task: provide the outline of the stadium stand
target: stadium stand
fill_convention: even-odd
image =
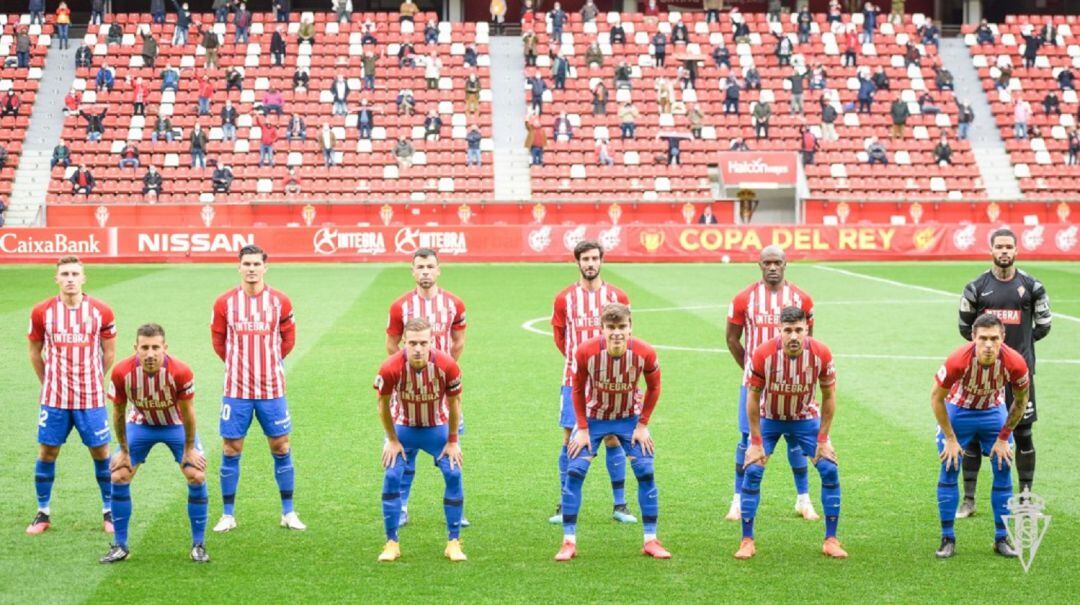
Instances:
[[[21,155],[22,147],[45,63],[45,56],[49,47],[54,26],[51,22],[52,15],[44,25],[38,24],[30,25],[29,15],[0,15],[0,111],[5,107],[8,94],[14,94],[19,103],[17,115],[0,115],[0,145],[6,152],[6,157],[0,170],[0,197],[7,199],[11,194],[15,171]],[[30,41],[27,67],[19,67],[17,52],[19,31],[25,29]]]

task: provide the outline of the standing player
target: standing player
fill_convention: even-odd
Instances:
[[[750,444],[746,452],[745,475],[741,493],[743,539],[734,557],[747,560],[755,555],[754,522],[760,499],[760,487],[766,464],[781,436],[789,443],[795,443],[812,458],[820,476],[822,505],[825,516],[825,536],[822,551],[827,557],[847,558],[836,536],[841,500],[836,454],[828,437],[836,406],[835,388],[836,374],[831,353],[825,344],[810,337],[809,316],[801,307],[787,305],[779,312],[780,335],[758,346],[750,356],[746,412],[750,428]],[[821,409],[814,397],[817,385],[821,388]]]
[[[551,322],[555,344],[565,359],[561,393],[560,426],[564,429],[563,443],[560,450],[559,463],[560,492],[566,483],[568,463],[567,446],[575,421],[572,397],[573,360],[578,346],[586,340],[598,337],[601,332],[600,314],[605,305],[612,303],[630,304],[627,296],[622,290],[603,281],[600,277],[604,252],[597,241],[584,240],[575,245],[574,254],[580,274],[580,279],[560,292],[555,298]],[[626,467],[626,456],[616,436],[609,436],[604,439],[607,467],[611,482],[613,495],[613,519],[621,523],[636,523],[637,519],[631,513],[626,503],[624,490]],[[562,510],[560,505],[549,521],[553,524],[562,523]]]
[[[113,533],[110,496],[109,451],[110,431],[105,403],[104,374],[114,362],[116,330],[113,311],[103,302],[83,293],[86,278],[82,262],[75,256],[66,256],[58,260],[55,278],[60,294],[36,305],[31,312],[28,334],[30,362],[42,386],[39,402],[38,440],[39,450],[34,474],[39,511],[25,531],[33,536],[50,528],[50,500],[55,474],[56,460],[73,427],[77,430],[84,445],[89,449],[103,504],[103,526],[107,533]]]
[[[1048,296],[1042,283],[1014,266],[1017,240],[1015,234],[1007,229],[998,229],[991,234],[991,251],[994,265],[966,286],[960,303],[959,322],[960,334],[968,340],[972,340],[972,326],[977,316],[987,313],[997,315],[1005,327],[1005,343],[1023,356],[1028,366],[1030,383],[1027,406],[1013,436],[1016,443],[1016,466],[1020,492],[1030,488],[1033,481],[1036,459],[1032,433],[1033,424],[1037,419],[1034,378],[1035,368],[1035,343],[1050,333],[1052,316]],[[957,518],[965,518],[975,513],[975,496],[978,474],[982,460],[979,439],[977,435],[966,448],[963,459],[964,499],[957,513]],[[1006,385],[1006,406],[1011,408],[1015,398],[1012,388]]]
[[[379,415],[387,437],[381,457],[385,471],[382,504],[387,541],[378,561],[392,562],[401,556],[398,534],[402,503],[401,489],[406,468],[415,467],[415,459],[421,449],[431,455],[445,479],[444,508],[448,533],[448,543],[444,551],[446,557],[455,562],[467,560],[459,540],[463,506],[461,471],[462,457],[457,430],[461,419],[461,379],[459,367],[451,356],[433,347],[433,332],[431,324],[424,318],[412,318],[406,322],[403,332],[404,350],[391,355],[381,366],[374,385],[378,393]]]
[[[112,371],[108,395],[113,404],[113,425],[120,449],[112,460],[112,496],[116,539],[100,563],[113,563],[126,559],[129,554],[127,540],[129,523],[133,508],[129,484],[154,445],[164,443],[171,451],[188,483],[188,515],[192,533],[191,560],[202,563],[211,561],[203,545],[208,513],[208,495],[204,472],[206,464],[196,433],[193,373],[187,365],[167,353],[168,349],[163,328],[157,324],[149,323],[138,327],[134,355],[118,363]]]
[[[1017,553],[1009,542],[1003,516],[1008,514],[1007,503],[1012,494],[1011,469],[1013,454],[1010,443],[1012,431],[1021,420],[1028,400],[1029,375],[1024,357],[1004,343],[1006,327],[995,314],[987,313],[976,318],[972,327],[973,343],[963,345],[955,350],[937,372],[931,396],[931,405],[939,427],[937,442],[942,463],[937,493],[942,535],[941,543],[936,555],[940,558],[952,557],[955,552],[954,522],[958,501],[957,481],[960,470],[962,450],[977,437],[983,454],[991,457],[993,480],[991,497],[995,526],[994,551],[1001,556],[1016,557]],[[1004,392],[1007,385],[1012,387],[1014,403],[1006,416]]]
[[[438,287],[437,282],[441,272],[436,251],[429,248],[420,248],[413,254],[412,271],[416,285],[415,289],[405,293],[391,304],[387,328],[386,348],[389,356],[400,352],[405,325],[413,318],[423,318],[430,324],[432,332],[432,347],[436,350],[449,354],[455,361],[459,359],[465,344],[466,315],[464,302],[452,293]],[[402,504],[399,526],[408,524],[408,503],[415,474],[415,458],[405,466],[401,484]],[[461,526],[466,527],[470,524],[463,517]],[[459,430],[464,432],[464,424],[460,423]]]
[[[785,253],[778,246],[772,245],[761,250],[759,264],[763,279],[748,286],[736,295],[729,306],[726,339],[728,349],[743,372],[738,409],[738,424],[741,435],[735,454],[735,491],[726,520],[737,521],[741,518],[741,503],[740,490],[744,480],[745,457],[748,445],[749,425],[747,414],[747,387],[751,373],[751,357],[757,347],[778,337],[780,332],[780,314],[783,307],[794,306],[801,308],[807,316],[808,335],[813,335],[813,301],[809,295],[785,279],[786,261]],[[807,520],[819,520],[809,497],[808,465],[806,455],[795,440],[785,436],[789,464],[792,469],[797,495],[795,510]]]
[[[223,447],[220,475],[224,512],[214,528],[214,532],[226,532],[235,528],[234,506],[240,471],[240,459],[246,435],[254,414],[258,419],[271,450],[282,506],[281,527],[297,530],[306,530],[293,508],[294,474],[289,437],[291,421],[285,396],[285,377],[283,360],[294,348],[296,332],[292,303],[286,295],[266,285],[264,280],[268,256],[259,246],[247,245],[239,253],[240,286],[225,293],[215,301],[211,327],[213,345],[216,353],[225,363],[225,377],[220,424]]]
[[[644,529],[643,554],[660,559],[672,557],[657,539],[658,493],[654,480],[654,444],[647,426],[661,393],[661,374],[655,351],[647,342],[631,337],[631,318],[629,306],[619,303],[609,303],[601,309],[602,336],[581,342],[575,352],[572,391],[575,426],[568,445],[569,460],[566,480],[562,493],[562,509],[564,541],[554,560],[567,561],[576,556],[576,527],[584,480],[595,452],[605,437],[614,436],[624,450],[638,483],[638,497]],[[637,386],[642,376],[647,384],[644,395]]]

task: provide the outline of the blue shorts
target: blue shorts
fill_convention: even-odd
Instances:
[[[750,432],[746,406],[748,395],[748,389],[746,385],[741,385],[740,390],[738,408],[738,423],[739,431],[743,434],[748,434]]]
[[[639,417],[635,415],[627,418],[616,420],[602,420],[590,418],[587,420],[590,439],[591,456],[595,456],[604,438],[610,435],[617,438],[627,457],[638,459],[649,459],[654,456],[645,454],[639,444],[631,444],[633,432],[638,422]],[[571,434],[571,440],[577,430]]]
[[[560,410],[559,423],[562,428],[569,429],[573,429],[576,424],[576,417],[572,400],[572,386],[562,386],[561,391]]]
[[[128,422],[126,426],[126,432],[131,463],[133,466],[142,465],[153,446],[159,443],[164,443],[171,451],[175,461],[179,464],[183,458],[185,433],[183,425],[153,426],[138,424]],[[201,452],[202,448],[197,435],[194,446]]]
[[[271,438],[283,436],[291,433],[291,421],[285,397],[281,397],[273,399],[244,399],[223,397],[222,402],[220,422],[220,434],[223,439],[238,439],[245,438],[251,423],[253,411],[260,424],[266,437]]]
[[[784,421],[760,418],[760,426],[763,446],[766,456],[772,454],[780,438],[784,437],[790,446],[796,443],[807,457],[813,458],[816,454],[817,441],[820,425],[820,418],[815,418],[802,420]]]
[[[109,416],[106,406],[80,410],[70,410],[42,405],[40,409],[38,427],[38,442],[43,445],[56,447],[63,446],[73,427],[77,430],[85,447],[92,448],[107,445],[111,439],[109,424]]]
[[[952,403],[947,403],[947,410],[950,421],[958,442],[962,448],[966,448],[973,438],[978,437],[983,455],[989,455],[992,447],[998,438],[998,434],[1004,426],[1007,415],[1006,406],[999,405],[989,409],[977,410],[958,407]],[[936,439],[939,453],[944,449],[944,435],[939,427]]]
[[[431,455],[436,461],[447,443],[449,430],[447,424],[431,427],[412,427],[401,425],[395,425],[395,431],[408,459],[414,461],[419,451],[424,451]]]

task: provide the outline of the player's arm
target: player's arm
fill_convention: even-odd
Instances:
[[[30,340],[28,345],[30,362],[40,382],[43,383],[44,379],[45,363],[42,356],[44,341],[38,340]]]
[[[451,349],[450,354],[455,361],[459,359],[464,349],[466,337],[465,336],[465,328],[459,329],[451,329]]]
[[[448,413],[448,435],[447,442],[439,456],[439,460],[444,457],[448,458],[452,470],[455,466],[461,468],[462,460],[462,455],[459,443],[459,436],[458,432],[460,424],[461,414],[461,394],[447,395]]]
[[[762,387],[749,383],[747,395],[747,415],[750,432],[750,440],[745,457],[744,469],[752,464],[764,464],[768,461],[764,451],[760,425],[760,403]]]
[[[225,362],[227,351],[226,345],[227,339],[227,322],[224,304],[219,300],[215,305],[212,313],[211,332],[213,348],[221,360]]]
[[[101,340],[103,356],[102,360],[105,376],[108,376],[115,360],[116,342],[115,336]]]
[[[126,433],[126,408],[127,402],[125,397],[118,396],[113,399],[112,413],[113,429],[114,436],[118,444],[118,450],[112,457],[109,470],[114,471],[125,469],[130,473],[133,469],[131,464]],[[118,389],[117,394],[124,392]]]
[[[386,333],[386,348],[388,355],[393,355],[399,352],[401,348],[400,344],[403,333],[404,323],[401,308],[396,302],[390,308]]]
[[[384,468],[388,468],[393,467],[399,455],[404,462],[405,456],[403,448],[398,438],[391,414],[390,407],[390,394],[380,394],[378,398],[378,406],[380,419],[386,435],[386,442],[384,445],[382,456],[382,461]]]
[[[551,320],[553,339],[557,348],[565,359],[566,353],[566,319],[565,308],[560,305],[560,297],[556,297]]]
[[[640,443],[645,454],[652,455],[654,451],[654,444],[648,426],[651,415],[657,404],[661,390],[661,371],[655,359],[655,353],[652,353],[652,362],[651,369],[647,367],[644,374],[646,383],[646,390],[641,414],[632,435],[631,444]]]
[[[294,348],[296,340],[296,326],[294,313],[291,303],[288,299],[283,297],[279,323],[279,332],[281,340],[281,355],[282,359],[286,358]]]
[[[572,458],[583,452],[589,455],[591,446],[588,428],[585,389],[589,379],[587,357],[580,347],[575,354],[574,369],[572,380],[572,399],[575,415],[576,430],[567,445],[568,453]]]
[[[184,448],[181,463],[181,469],[190,466],[200,471],[205,471],[206,465],[205,457],[197,450],[196,443],[197,428],[195,410],[194,397],[178,401],[184,432]]]
[[[962,337],[969,341],[972,340],[972,326],[978,314],[978,294],[975,282],[970,282],[965,286],[960,303],[959,312],[959,330]]]
[[[836,385],[834,383],[821,386],[820,423],[817,441],[817,452],[814,458],[815,463],[822,458],[837,462],[836,454],[831,444],[829,435],[836,408]]]
[[[944,445],[939,457],[945,465],[946,471],[953,467],[959,468],[962,449],[952,428],[945,402],[948,391],[941,385],[935,382],[931,394],[931,405],[935,418],[944,438]]]
[[[1051,330],[1052,315],[1049,298],[1042,283],[1035,280],[1035,285],[1033,289],[1033,306],[1034,310],[1033,315],[1035,324],[1033,330],[1033,340],[1038,341],[1045,337]]]
[[[741,341],[744,329],[743,325],[733,323],[729,321],[726,325],[726,338],[727,348],[740,368],[745,368],[745,349]]]

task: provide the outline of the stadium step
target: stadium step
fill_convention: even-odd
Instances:
[[[519,201],[531,199],[531,183],[528,152],[524,149],[526,109],[524,98],[524,63],[522,42],[519,37],[504,36],[491,38],[489,49],[492,66],[491,81],[493,104],[492,111],[495,152],[493,156],[494,172],[494,194],[496,201]]]

